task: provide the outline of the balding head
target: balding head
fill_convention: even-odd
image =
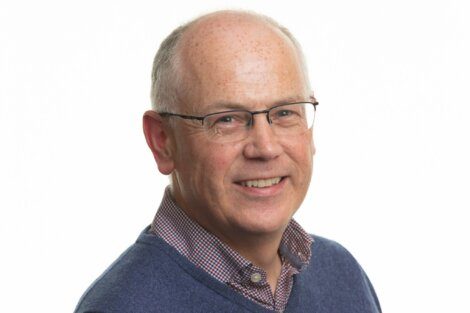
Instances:
[[[200,17],[181,26],[171,33],[162,43],[154,61],[152,76],[152,108],[157,111],[175,111],[175,107],[194,92],[200,93],[197,87],[211,86],[204,83],[207,79],[216,78],[211,74],[228,74],[228,70],[247,71],[257,71],[255,63],[249,61],[264,59],[268,61],[277,53],[291,55],[287,59],[295,63],[288,67],[292,70],[301,70],[306,88],[309,88],[307,73],[300,46],[288,30],[270,18],[265,16],[243,11],[219,11]],[[197,98],[190,101],[200,101],[203,99]],[[259,70],[258,75],[264,75]],[[275,62],[271,62],[273,67]]]

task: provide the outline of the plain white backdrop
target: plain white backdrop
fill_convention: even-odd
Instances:
[[[149,92],[152,59],[162,39],[176,26],[198,15],[215,9],[232,8],[251,9],[271,16],[289,28],[302,44],[307,60],[313,88],[320,103],[315,128],[316,157],[314,175],[310,191],[296,218],[309,232],[335,239],[347,247],[364,267],[375,287],[385,312],[470,312],[469,296],[470,264],[469,238],[470,182],[470,115],[469,76],[470,68],[469,5],[464,1],[373,1],[203,1],[0,1],[0,312],[71,312],[84,290],[138,235],[152,220],[168,180],[159,174],[143,137],[141,122],[142,113],[150,107]]]

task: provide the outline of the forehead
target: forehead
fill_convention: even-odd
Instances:
[[[294,45],[289,38],[278,29],[264,21],[250,16],[218,16],[198,22],[186,32],[182,39],[181,56],[181,67],[185,91],[183,95],[185,105],[191,104],[191,109],[202,112],[207,107],[220,102],[244,103],[251,104],[271,102],[290,97],[305,97],[304,93],[308,93],[299,58]]]

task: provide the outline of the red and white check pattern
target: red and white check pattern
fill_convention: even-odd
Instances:
[[[274,296],[266,279],[266,274],[264,270],[254,265],[216,237],[187,216],[183,210],[176,205],[172,198],[170,188],[167,187],[161,204],[152,223],[150,231],[160,237],[193,263],[221,282],[225,283],[238,292],[250,299],[269,309],[281,312],[285,309],[293,284],[293,275],[297,274],[310,260],[312,239],[297,222],[291,220],[282,237],[279,251],[282,258],[282,268]],[[251,276],[256,273],[261,275],[259,282],[253,282]]]

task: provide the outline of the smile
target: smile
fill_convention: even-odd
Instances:
[[[261,179],[244,181],[240,182],[241,185],[247,187],[251,187],[260,188],[269,187],[278,184],[281,180],[283,178],[279,177],[274,177],[276,178]]]

